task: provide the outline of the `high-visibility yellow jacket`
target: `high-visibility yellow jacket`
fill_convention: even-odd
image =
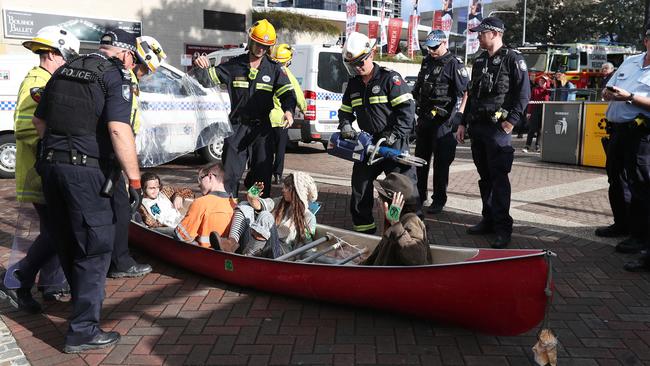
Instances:
[[[295,77],[287,67],[283,66],[282,68],[286,73],[293,87],[295,94],[297,102],[297,106],[303,113],[306,108],[306,101],[302,90],[298,81]],[[269,115],[272,127],[283,127],[283,122],[284,112],[281,105],[280,101],[276,95],[273,98],[274,107],[271,111]]]
[[[16,168],[15,168],[17,201],[22,202],[45,203],[42,191],[41,178],[36,172],[34,166],[36,159],[36,153],[38,138],[37,132],[32,122],[33,116],[38,103],[34,99],[30,91],[36,88],[44,88],[51,76],[49,72],[38,65],[30,70],[21,84],[19,90],[15,113],[14,114],[14,124],[16,143]]]
[[[187,213],[175,230],[176,236],[181,240],[187,242],[194,242],[203,247],[210,247],[209,235],[212,231],[216,231],[221,237],[229,235],[231,221],[236,205],[236,201],[232,198],[227,196],[222,192],[212,192],[212,193],[201,197],[194,200],[190,206]]]
[[[135,136],[139,131],[141,123],[141,114],[139,110],[138,101],[139,95],[139,89],[138,80],[135,74],[132,70],[129,70],[134,91],[132,101],[131,118],[130,122]]]

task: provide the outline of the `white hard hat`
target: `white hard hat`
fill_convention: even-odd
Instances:
[[[57,26],[46,26],[38,31],[34,38],[28,41],[23,42],[23,46],[35,53],[39,53],[41,51],[47,51],[58,50],[65,60],[69,60],[72,57],[78,55],[80,46],[80,41],[72,33],[61,27]]]
[[[353,76],[357,74],[354,65],[358,65],[368,58],[371,55],[376,43],[376,39],[370,39],[364,34],[356,32],[352,32],[348,37],[343,47],[342,53],[344,64],[349,74]]]
[[[155,72],[158,67],[159,67],[161,62],[166,58],[166,55],[158,41],[154,38],[149,36],[141,36],[136,39],[137,46],[136,47],[136,53],[138,58],[140,62],[148,67],[151,72]]]

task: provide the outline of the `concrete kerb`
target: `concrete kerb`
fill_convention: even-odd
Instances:
[[[9,329],[2,319],[0,317],[0,365],[30,365],[25,355],[22,350],[18,345],[15,338],[14,338]]]

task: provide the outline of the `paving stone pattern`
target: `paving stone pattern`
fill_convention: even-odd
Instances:
[[[104,329],[119,331],[124,337],[116,347],[80,355],[65,355],[60,352],[66,327],[65,319],[70,309],[68,303],[47,303],[43,315],[30,315],[14,310],[4,302],[0,304],[1,318],[32,365],[162,365],[482,365],[531,365],[536,329],[516,337],[496,337],[450,326],[382,312],[318,302],[260,292],[207,279],[136,252],[137,260],[153,264],[154,272],[142,278],[108,280],[102,317]],[[548,248],[559,254],[554,263],[555,292],[549,318],[550,326],[559,336],[559,365],[650,365],[650,274],[632,274],[622,270],[623,263],[632,257],[614,253],[612,246],[530,225],[515,226],[513,248]],[[433,243],[472,247],[487,247],[494,237],[475,237],[464,234],[466,227],[479,221],[476,215],[448,209],[440,215],[426,217],[429,237]],[[570,220],[596,226],[611,219],[605,192],[592,192],[567,199],[571,205],[581,204],[579,211],[566,209],[565,202],[547,202],[524,208],[539,211],[549,207],[549,214],[563,214]],[[560,166],[532,162],[533,167],[512,170],[517,189],[535,182],[558,184],[585,179],[602,174],[600,170]],[[317,217],[322,223],[351,229],[348,209],[350,188],[319,183],[319,199],[324,204]],[[15,213],[13,180],[0,181],[0,193],[5,203],[0,220],[0,255],[5,264],[8,256]],[[349,166],[327,159],[322,153],[288,154],[287,168],[314,171],[340,176]],[[196,187],[196,159],[185,158],[179,162],[155,169],[162,174],[165,182]],[[10,341],[0,359],[0,366],[8,359]],[[454,187],[461,187],[454,176]],[[374,211],[379,223],[380,211]],[[530,175],[519,180],[518,174]]]

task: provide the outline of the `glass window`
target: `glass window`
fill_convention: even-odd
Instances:
[[[349,77],[342,60],[342,55],[337,52],[319,52],[317,83],[318,87],[334,93],[343,93],[343,84],[347,82]]]
[[[187,89],[190,89],[194,95],[205,95],[205,92],[203,92],[195,81],[189,77],[180,75],[164,67],[159,67],[156,72],[143,76],[139,83],[139,87],[143,92],[165,94],[170,94],[176,96],[187,96],[190,94]]]
[[[547,54],[543,53],[521,53],[526,63],[529,70],[534,71],[546,71]]]

